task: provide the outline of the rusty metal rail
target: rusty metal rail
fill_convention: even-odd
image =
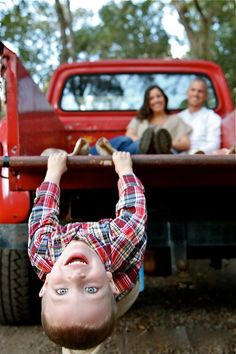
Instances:
[[[203,186],[232,187],[236,188],[236,155],[215,156],[205,155],[133,155],[132,158],[134,171],[142,180],[145,186],[150,187],[198,187]],[[105,188],[114,187],[117,181],[117,177],[112,166],[112,158],[99,156],[76,156],[74,157],[68,157],[68,172],[63,176],[62,183],[62,187],[67,189],[88,188]],[[10,190],[32,190],[36,188],[43,179],[47,165],[47,161],[48,157],[36,156],[0,157],[0,167],[9,167]]]
[[[138,155],[132,156],[132,160],[135,167],[150,167],[154,168],[159,166],[162,167],[189,167],[216,168],[214,167],[225,168],[236,168],[236,155],[223,155],[222,156],[216,155],[159,155]],[[15,156],[7,157],[0,157],[0,167],[4,167],[17,168],[19,171],[33,167],[38,168],[43,168],[47,166],[47,161],[48,157],[44,156]],[[85,168],[105,166],[112,166],[112,158],[108,156],[104,157],[100,156],[75,156],[73,157],[68,157],[68,167],[70,166],[74,168]]]

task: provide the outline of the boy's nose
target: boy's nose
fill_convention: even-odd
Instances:
[[[69,277],[67,278],[72,279],[76,278],[79,279],[84,279],[86,276],[84,272],[82,270],[78,269],[79,270],[75,270],[67,276]]]

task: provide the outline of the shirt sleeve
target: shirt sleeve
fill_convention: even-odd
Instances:
[[[64,248],[62,235],[64,231],[62,226],[60,226],[58,217],[59,215],[59,209],[60,191],[59,186],[53,183],[45,182],[36,190],[36,196],[34,201],[34,205],[31,212],[28,224],[28,252],[31,263],[38,275],[40,279],[44,279],[46,274],[50,272],[52,267],[56,260],[57,256],[59,256]],[[70,238],[67,236],[66,244],[70,243]]]
[[[129,280],[134,281],[143,262],[144,255],[146,244],[146,225],[147,219],[146,202],[144,194],[144,187],[138,178],[134,174],[123,176],[118,182],[119,200],[116,206],[116,218],[110,222],[110,226],[112,242],[111,243],[113,272],[117,269],[123,269],[123,274],[116,277],[119,286],[119,276],[124,284],[126,276]]]
[[[127,129],[129,129],[133,130],[135,134],[137,134],[139,123],[138,119],[135,117],[133,117],[129,123],[127,127]]]
[[[221,140],[221,117],[212,111],[208,114],[206,126],[206,132],[205,141],[200,144],[199,149],[205,152],[205,153],[209,153],[220,148]]]

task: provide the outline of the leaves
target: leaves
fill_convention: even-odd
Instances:
[[[54,5],[45,0],[15,0],[12,6],[5,7],[0,14],[1,28],[1,38],[17,47],[19,56],[33,76],[36,82],[40,83],[41,88],[45,90],[53,70],[62,62],[76,60],[89,60],[109,58],[154,58],[171,57],[170,40],[174,37],[166,33],[162,23],[165,7],[169,6],[179,14],[179,21],[184,26],[190,47],[188,56],[192,57],[212,60],[221,65],[232,90],[236,87],[235,69],[236,55],[234,41],[236,36],[235,13],[235,0],[227,0],[172,0],[168,5],[165,0],[160,1],[142,0],[110,1],[100,9],[99,14],[100,23],[94,23],[93,12],[80,8],[72,12],[69,0],[55,0]]]
[[[213,0],[209,2],[208,0],[171,0],[172,4],[178,12],[180,20],[186,31],[187,36],[190,43],[190,49],[189,56],[195,58],[212,60],[219,64],[223,68],[231,90],[236,90],[236,78],[234,74],[235,70],[236,57],[235,44],[234,39],[236,35],[236,4],[234,0]]]

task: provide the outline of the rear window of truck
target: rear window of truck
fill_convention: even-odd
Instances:
[[[208,87],[208,95],[207,108],[215,109],[217,105],[217,98],[212,84],[209,78],[205,76],[196,74],[164,73],[147,73],[143,74],[137,73],[123,73],[119,74],[90,74],[74,75],[68,78],[63,89],[60,102],[60,108],[65,111],[135,111],[139,109],[142,104],[145,90],[151,85],[157,85],[161,87],[167,95],[169,100],[168,107],[171,111],[186,108],[186,94],[190,83],[194,78],[199,77],[204,78]]]

